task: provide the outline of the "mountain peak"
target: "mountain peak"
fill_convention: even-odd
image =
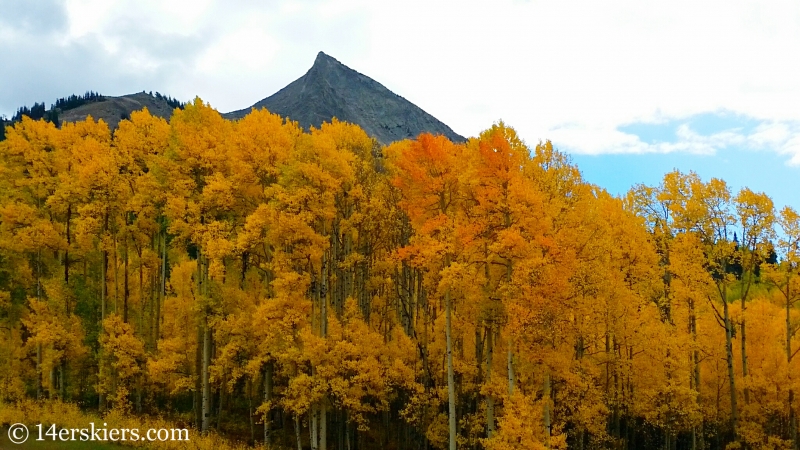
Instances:
[[[256,103],[250,108],[228,113],[223,116],[232,119],[242,118],[253,108],[265,108],[271,112],[298,122],[305,129],[320,127],[323,122],[329,122],[334,118],[358,125],[368,134],[384,144],[408,138],[413,139],[423,132],[444,135],[454,142],[462,142],[466,140],[441,122],[412,103],[394,93],[376,81],[346,66],[334,58],[320,51],[308,72],[276,93]]]
[[[317,54],[314,64],[314,65],[327,61],[334,61],[338,63],[338,61],[334,58],[328,55],[321,51]]]
[[[342,64],[334,58],[320,51],[317,55],[311,68],[309,71],[310,72],[329,69],[333,67],[342,66]]]

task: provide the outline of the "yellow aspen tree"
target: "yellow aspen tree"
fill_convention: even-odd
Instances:
[[[738,397],[733,357],[734,322],[731,316],[729,297],[732,284],[736,281],[731,269],[736,257],[736,245],[733,238],[736,224],[730,192],[725,181],[713,178],[709,183],[703,183],[695,173],[685,175],[676,171],[666,175],[664,179],[665,194],[670,200],[670,208],[675,220],[675,227],[682,232],[695,234],[703,248],[704,262],[715,283],[715,290],[723,309],[722,315],[715,311],[725,331],[725,341],[730,401],[730,427],[736,441],[741,440],[738,431],[739,418]]]
[[[124,322],[119,315],[113,314],[104,320],[103,327],[103,333],[100,338],[100,344],[103,350],[101,364],[109,365],[112,370],[105,371],[113,375],[100,380],[99,390],[104,393],[115,408],[123,412],[130,411],[131,406],[130,397],[136,387],[136,381],[145,364],[145,352],[143,342],[135,336],[132,325]]]
[[[743,388],[744,399],[746,404],[750,403],[748,383],[748,368],[746,342],[746,303],[754,282],[756,266],[768,256],[768,241],[773,233],[774,212],[772,200],[764,194],[755,193],[747,188],[743,188],[734,199],[739,223],[742,228],[741,242],[737,250],[738,258],[742,267],[742,284],[740,296],[741,307],[740,330]]]
[[[798,449],[797,415],[795,402],[797,380],[794,375],[797,365],[792,363],[800,347],[793,343],[798,330],[798,320],[795,305],[800,299],[800,274],[797,270],[800,266],[800,254],[797,250],[800,246],[800,217],[794,209],[787,206],[782,209],[776,218],[777,228],[777,240],[774,251],[778,253],[781,259],[771,264],[765,264],[762,270],[762,279],[779,290],[784,311],[783,328],[784,332],[783,341],[787,371],[787,404],[789,428],[788,434],[793,450]]]
[[[196,393],[196,419],[201,430],[207,433],[211,419],[211,383],[209,370],[212,356],[213,317],[218,306],[218,297],[212,295],[211,283],[225,274],[222,259],[233,249],[229,238],[231,225],[223,220],[233,206],[233,188],[228,177],[228,137],[232,125],[208,105],[197,98],[183,110],[176,110],[171,119],[171,143],[162,160],[167,174],[166,178],[172,189],[166,199],[165,214],[169,221],[169,231],[176,236],[177,243],[192,246],[197,260],[196,289],[195,295],[198,305],[197,329],[198,333]]]

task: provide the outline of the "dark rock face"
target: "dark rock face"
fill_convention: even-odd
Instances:
[[[330,56],[320,52],[310,70],[303,76],[271,96],[254,104],[252,108],[265,108],[269,111],[298,122],[303,128],[320,127],[323,122],[330,122],[333,117],[343,121],[359,125],[368,134],[384,144],[408,138],[415,138],[422,132],[441,134],[456,142],[464,142],[465,138],[457,134],[449,127],[407,100],[395,94],[376,81],[349,68]],[[224,114],[225,118],[236,119],[243,117],[252,110],[248,108]]]
[[[141,92],[118,97],[107,97],[102,101],[89,103],[63,112],[59,117],[60,122],[77,122],[85,120],[90,114],[94,120],[102,120],[106,122],[111,130],[116,129],[120,121],[125,118],[129,118],[131,113],[147,107],[150,114],[169,120],[174,109],[164,101],[146,93]]]

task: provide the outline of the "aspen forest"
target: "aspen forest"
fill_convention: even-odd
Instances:
[[[577,166],[548,141],[529,146],[503,121],[461,144],[431,134],[382,146],[357,126],[335,120],[310,131],[263,109],[231,122],[197,98],[167,120],[135,111],[112,132],[103,120],[56,124],[24,117],[6,128],[0,147],[0,410],[21,405],[65,404],[88,417],[159,418],[192,430],[192,437],[214,435],[231,444],[271,449],[358,450],[661,449],[665,450],[798,449],[800,286],[800,215],[790,207],[776,208],[767,193],[731,189],[724,181],[673,170],[654,186],[638,185],[619,198],[584,180]]]

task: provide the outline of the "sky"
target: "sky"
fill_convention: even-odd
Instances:
[[[548,139],[574,159],[586,179],[620,195],[637,183],[657,185],[668,170],[695,171],[705,180],[715,177],[726,180],[734,193],[744,186],[770,194],[778,207],[789,205],[800,210],[800,3],[796,1],[691,0],[606,2],[567,0],[420,1],[330,0],[211,1],[5,0],[0,11],[0,114],[11,116],[18,107],[91,90],[110,96],[155,90],[185,101],[198,96],[222,112],[246,108],[306,73],[320,50],[403,96],[465,136],[474,136],[501,119],[531,145]]]

